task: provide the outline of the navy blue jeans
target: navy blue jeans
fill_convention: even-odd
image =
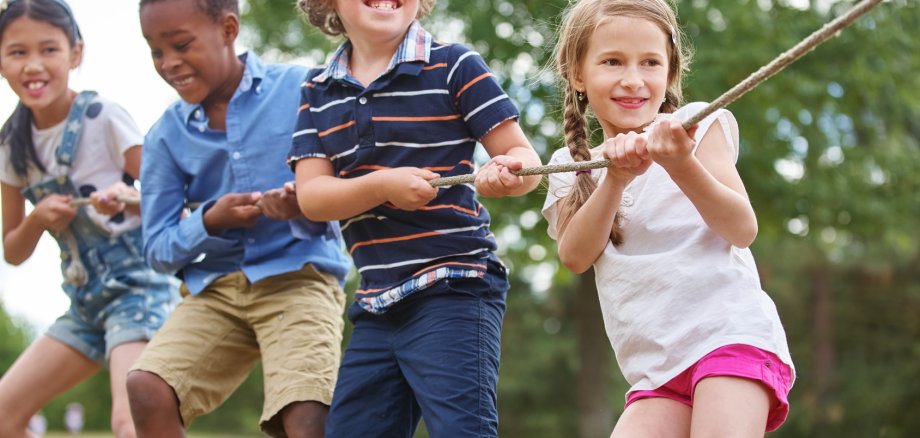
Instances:
[[[454,437],[498,437],[497,390],[501,330],[508,284],[504,269],[496,266],[482,278],[446,279],[396,305],[382,315],[365,314],[355,319],[355,328],[341,365],[325,432],[326,438],[367,437],[411,437],[423,417],[431,438]]]

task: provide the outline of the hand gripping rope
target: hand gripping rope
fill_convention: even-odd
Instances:
[[[826,24],[792,48],[781,54],[768,64],[762,67],[719,97],[683,123],[684,129],[689,129],[717,110],[725,107],[821,44],[879,4],[883,0],[867,0],[856,5],[846,13]],[[521,169],[512,173],[519,176],[542,175],[554,173],[603,168],[611,164],[610,160],[604,159],[594,160],[563,164],[541,166]],[[455,176],[431,179],[429,183],[435,187],[449,186],[474,182],[476,174],[465,174]]]

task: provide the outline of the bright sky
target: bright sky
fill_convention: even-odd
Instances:
[[[148,48],[141,35],[137,16],[138,0],[69,0],[85,40],[84,60],[81,67],[70,75],[70,87],[75,90],[91,89],[124,106],[134,118],[142,132],[146,132],[170,102],[177,98],[176,93],[160,79],[153,69]],[[9,314],[25,319],[42,332],[69,307],[69,300],[61,289],[60,252],[55,241],[46,233],[35,252],[26,262],[18,266],[11,266],[0,259],[0,299]],[[0,80],[0,121],[6,121],[18,100],[4,80]]]

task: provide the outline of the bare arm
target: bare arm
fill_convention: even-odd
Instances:
[[[565,227],[560,230],[558,241],[558,249],[560,260],[566,268],[575,273],[579,274],[588,270],[602,253],[610,239],[610,235],[614,222],[616,213],[619,207],[625,185],[614,178],[607,178],[602,182],[585,203],[574,215]]]
[[[297,161],[295,169],[296,177],[296,195],[301,210],[308,219],[319,222],[348,219],[385,203],[390,203],[396,208],[407,210],[414,210],[427,204],[437,195],[438,191],[427,182],[431,179],[438,178],[437,174],[424,169],[408,167],[379,170],[354,178],[338,178],[334,176],[331,162],[324,158],[307,158]]]
[[[76,210],[69,205],[71,197],[59,195],[49,195],[41,201],[29,215],[25,215],[25,200],[21,194],[20,188],[0,182],[0,197],[2,201],[3,239],[4,258],[7,262],[14,265],[21,264],[31,256],[35,249],[40,238],[45,230],[60,231],[67,227],[76,214]]]
[[[651,161],[646,151],[646,137],[636,133],[618,135],[604,142],[604,157],[611,160],[611,164],[607,169],[607,175],[578,211],[574,214],[568,225],[561,230],[558,242],[560,259],[567,268],[576,273],[582,273],[589,269],[601,254],[613,235],[614,222],[621,203],[623,193],[628,184],[637,176],[646,172],[651,165]]]
[[[721,121],[716,120],[701,141],[696,153],[681,157],[682,153],[674,151],[685,146],[677,146],[673,149],[662,148],[655,152],[650,151],[657,162],[663,166],[674,181],[694,205],[708,226],[714,231],[735,246],[743,248],[748,247],[755,239],[758,229],[756,217],[739,174],[729,153],[728,139],[726,139],[720,126]],[[665,123],[661,123],[653,129],[652,137],[658,139],[662,145],[689,145],[692,149],[692,140],[676,120]]]

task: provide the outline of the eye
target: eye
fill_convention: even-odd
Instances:
[[[186,42],[181,42],[176,44],[174,47],[177,51],[182,52],[186,51],[189,47],[191,43],[191,41],[184,41]]]
[[[617,66],[621,64],[619,60],[614,58],[610,58],[602,61],[601,64],[611,66]]]
[[[163,55],[163,54],[162,50],[158,49],[152,49],[150,53],[152,58],[157,59],[161,58]]]
[[[662,62],[657,59],[649,59],[645,61],[644,60],[644,65],[651,67],[655,67],[663,65]]]

